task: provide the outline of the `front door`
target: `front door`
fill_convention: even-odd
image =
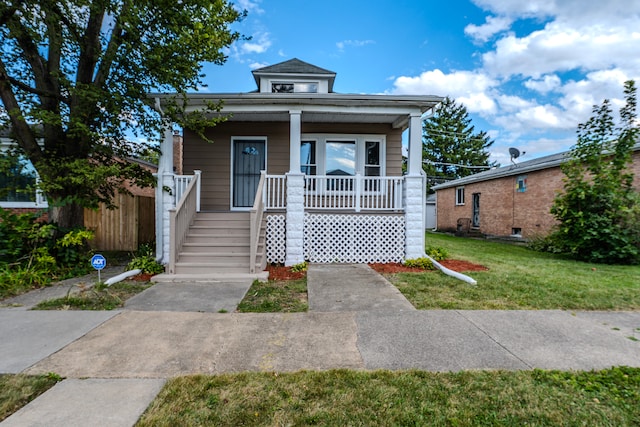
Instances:
[[[480,193],[474,193],[472,196],[472,204],[473,208],[472,217],[472,227],[477,228],[481,227],[480,226]]]
[[[259,183],[261,170],[265,170],[266,150],[266,141],[263,139],[235,139],[232,143],[232,208],[248,208],[253,206],[254,201],[257,189]]]

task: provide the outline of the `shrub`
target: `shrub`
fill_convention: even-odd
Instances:
[[[428,246],[426,249],[426,254],[437,261],[441,261],[448,258],[449,254],[447,250],[441,247]]]
[[[423,257],[420,258],[410,259],[405,260],[403,264],[408,267],[416,268],[420,268],[426,270],[434,270],[435,268],[432,262],[429,258]]]
[[[294,272],[299,272],[306,271],[308,267],[308,266],[307,262],[303,262],[301,263],[296,264],[292,266],[291,267],[291,271]]]
[[[605,100],[602,105],[593,109],[594,116],[578,127],[578,140],[571,152],[571,159],[563,164],[562,168],[565,175],[564,192],[556,197],[551,212],[560,223],[552,238],[557,249],[579,260],[602,263],[625,264],[640,264],[640,198],[632,187],[633,175],[628,168],[632,158],[632,150],[640,133],[637,123],[636,108],[636,90],[633,80],[625,83],[626,104],[620,111],[622,126],[615,129],[609,101]]]
[[[140,269],[143,273],[152,274],[159,274],[164,272],[164,266],[156,261],[153,250],[150,245],[142,245],[139,249],[137,253],[131,261],[127,266],[127,270]]]

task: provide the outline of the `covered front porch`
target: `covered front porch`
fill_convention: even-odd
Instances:
[[[352,177],[312,176],[300,174],[269,175],[262,171],[252,207],[247,211],[240,212],[212,213],[202,212],[200,208],[201,174],[198,170],[193,176],[174,176],[177,205],[169,211],[170,235],[168,274],[202,274],[224,252],[226,261],[217,266],[221,269],[257,273],[265,269],[266,263],[280,263],[292,265],[305,261],[321,263],[357,263],[400,262],[406,258],[407,227],[407,183],[412,181],[406,177],[365,177],[358,175]],[[424,225],[420,223],[419,238],[423,248]],[[218,245],[207,241],[223,241],[228,246],[217,250]],[[234,251],[242,260],[234,266],[233,255]],[[418,194],[422,195],[423,181],[421,177]]]

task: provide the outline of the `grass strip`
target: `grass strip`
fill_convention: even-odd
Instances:
[[[427,233],[426,244],[445,248],[453,259],[459,259],[487,266],[489,271],[464,273],[479,281],[475,287],[440,273],[400,273],[386,276],[418,309],[557,309],[580,310],[640,310],[640,266],[629,266],[593,264],[569,260],[558,255],[536,252],[525,247],[505,243],[456,237],[437,233]]]
[[[237,308],[238,312],[255,312],[260,313],[283,312],[305,312],[308,310],[307,287],[306,276],[305,278],[294,280],[270,281],[266,282],[254,281],[251,287]]]
[[[82,290],[78,293],[73,293],[61,298],[43,301],[36,305],[33,309],[36,310],[112,310],[123,306],[126,300],[152,286],[152,282],[122,281],[109,286],[102,284],[96,285],[90,288]]]
[[[15,375],[11,374],[0,374],[0,422],[6,418],[47,390],[61,380],[60,376],[50,373],[45,375],[32,376],[19,374]]]
[[[601,371],[585,372],[535,371],[477,371],[454,373],[432,373],[420,371],[378,371],[370,372],[339,370],[322,372],[272,373],[244,373],[232,375],[180,377],[170,380],[139,421],[138,426],[163,426],[236,425],[259,426],[294,425],[396,425],[495,426],[530,425],[543,426],[628,426],[640,424],[640,369],[620,367]]]

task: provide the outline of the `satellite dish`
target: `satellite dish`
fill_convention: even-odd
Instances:
[[[517,166],[517,165],[514,160],[518,158],[521,154],[523,155],[526,153],[524,152],[521,153],[517,148],[510,147],[512,148],[509,148],[510,158],[511,162],[515,165],[513,166]]]

